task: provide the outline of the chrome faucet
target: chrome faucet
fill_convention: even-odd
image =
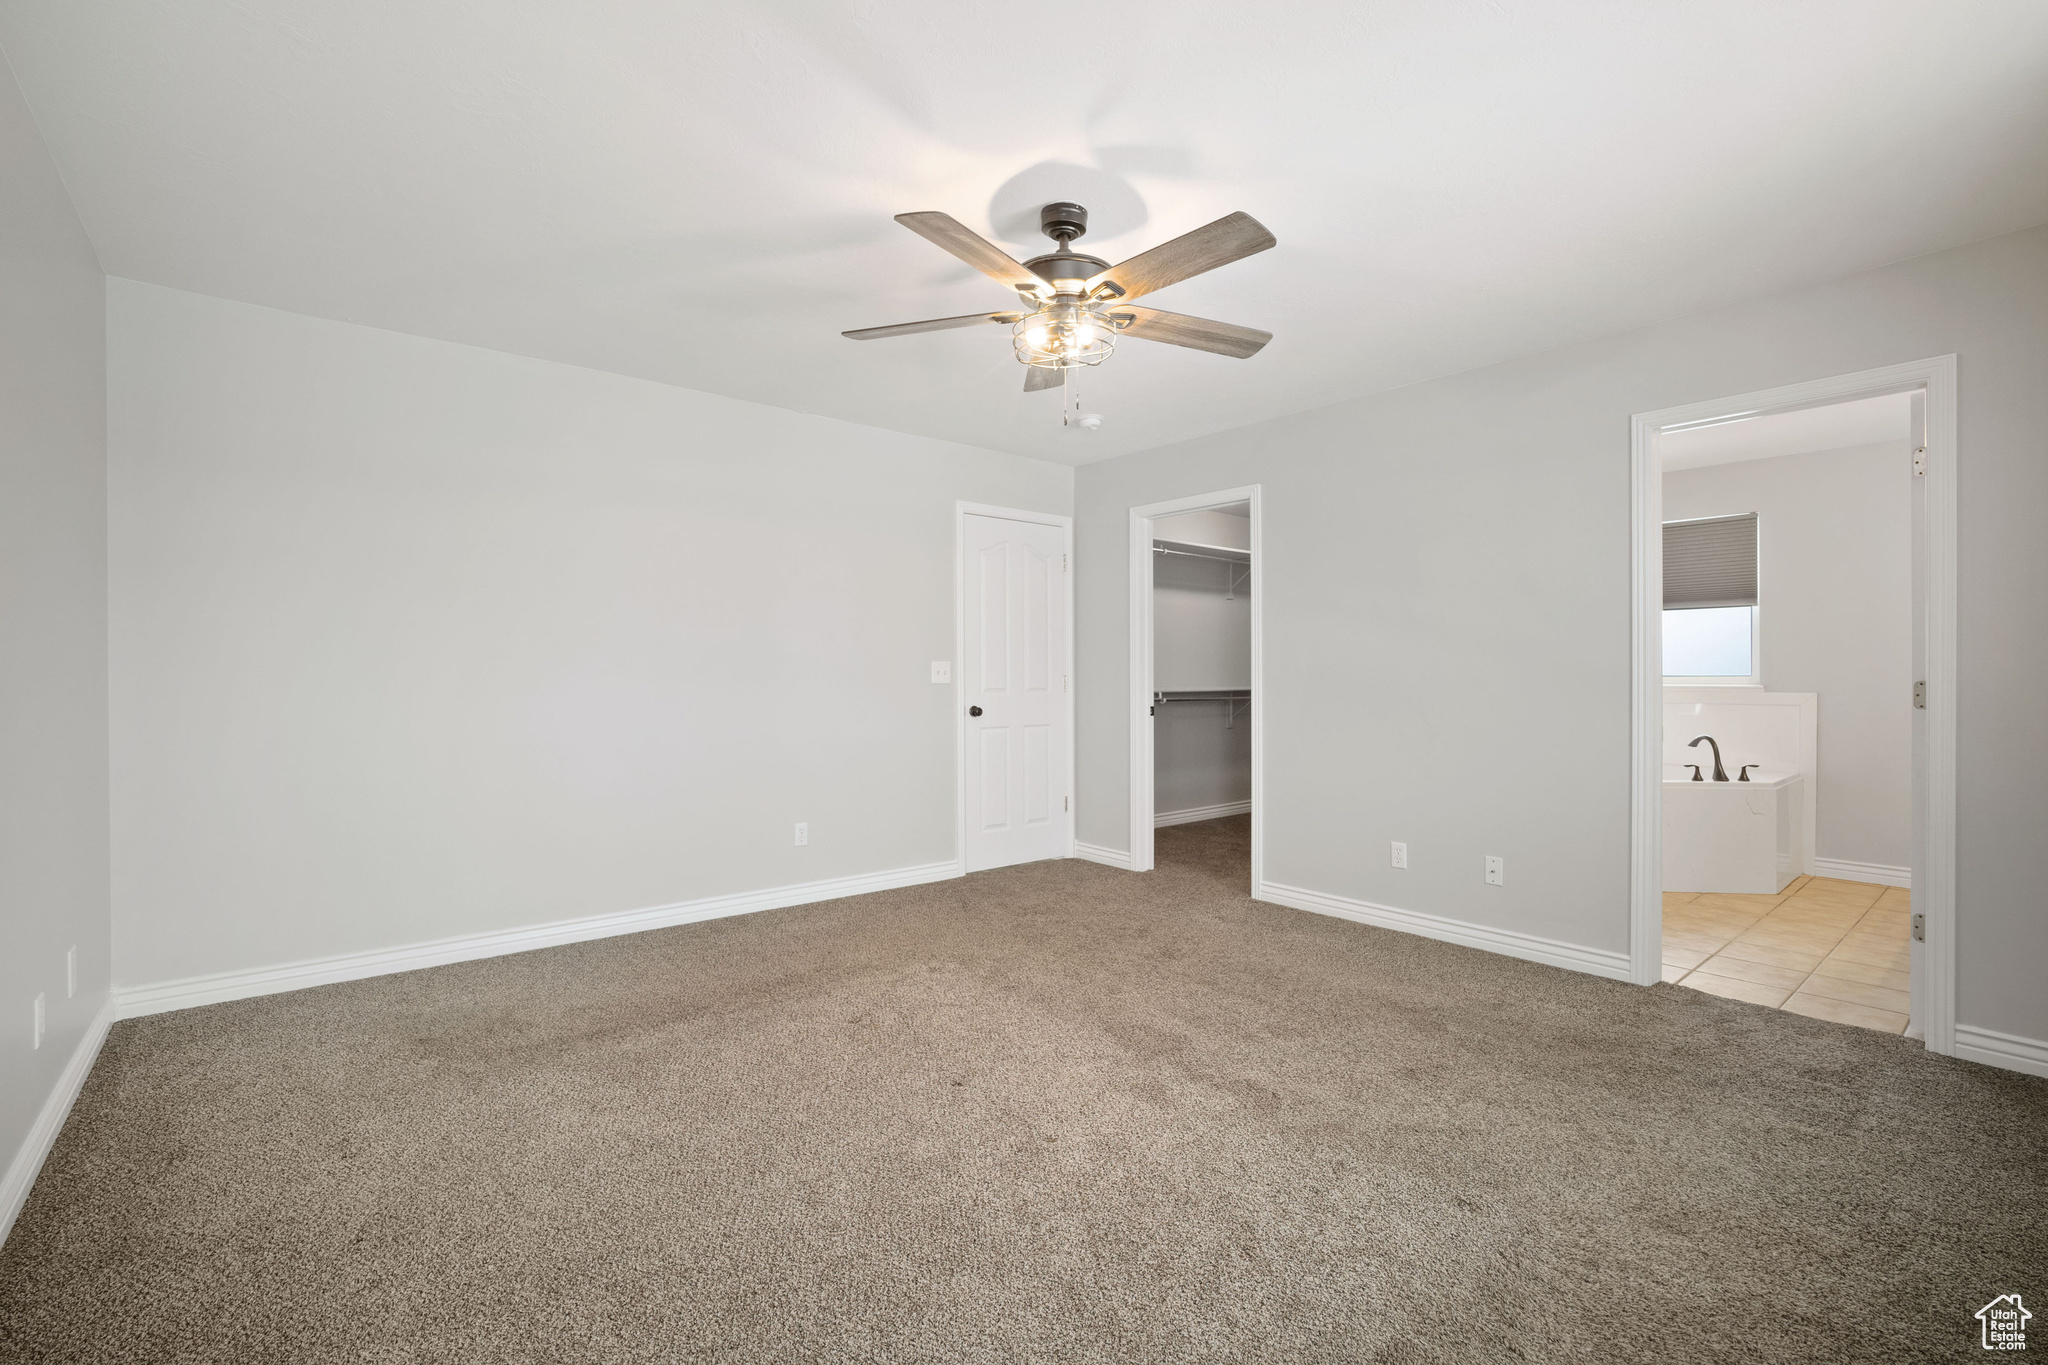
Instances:
[[[1694,747],[1703,742],[1708,743],[1712,749],[1714,761],[1713,781],[1726,782],[1730,780],[1725,772],[1717,742],[1711,736],[1701,735],[1688,743],[1687,747]]]

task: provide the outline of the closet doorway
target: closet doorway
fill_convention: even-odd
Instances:
[[[1131,707],[1130,840],[1133,871],[1155,867],[1155,828],[1250,818],[1251,885],[1257,886],[1262,861],[1261,574],[1261,490],[1254,485],[1141,506],[1131,509]],[[1219,837],[1244,838],[1243,828],[1219,826]]]

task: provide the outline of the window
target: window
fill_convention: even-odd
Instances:
[[[1664,523],[1663,673],[1667,680],[1726,685],[1761,684],[1758,650],[1758,542],[1756,514]]]
[[[1739,682],[1752,681],[1756,673],[1754,641],[1756,607],[1665,609],[1663,616],[1663,673],[1672,678],[1703,678]]]

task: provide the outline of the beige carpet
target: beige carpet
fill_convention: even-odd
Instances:
[[[1909,1041],[1666,986],[1643,990],[1247,900],[1244,819],[1160,831],[1160,871],[1142,877],[1068,860],[918,888],[166,1015],[118,1024],[0,1260],[0,1355],[11,1362],[152,1362],[845,1360],[1916,1361],[1977,1358],[1975,1310],[2002,1292],[2048,1302],[2048,1083],[1927,1055]]]

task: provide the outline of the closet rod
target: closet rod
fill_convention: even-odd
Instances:
[[[1154,691],[1154,706],[1179,701],[1206,701],[1226,703],[1225,728],[1234,728],[1234,722],[1240,713],[1240,705],[1248,711],[1252,693],[1248,689],[1204,689],[1200,690]]]
[[[1209,555],[1196,552],[1176,549],[1154,544],[1154,553],[1176,555],[1187,557],[1201,558],[1215,562],[1221,562],[1249,567],[1249,560],[1235,559],[1219,555]]]

